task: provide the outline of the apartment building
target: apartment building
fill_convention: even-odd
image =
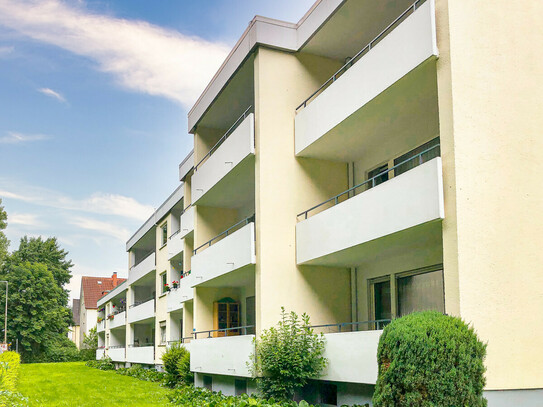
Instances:
[[[542,171],[543,139],[536,134],[543,120],[537,109],[543,71],[540,59],[529,39],[542,30],[537,17],[543,10],[540,2],[517,4],[503,1],[319,0],[297,24],[255,17],[188,115],[189,131],[194,137],[194,151],[179,164],[180,187],[128,242],[129,280],[100,300],[106,317],[123,301],[129,308],[107,320],[100,332],[101,349],[117,361],[160,365],[160,355],[170,341],[183,341],[190,349],[196,385],[234,395],[255,389],[246,363],[254,349],[253,337],[278,322],[281,307],[310,315],[316,331],[325,333],[328,368],[307,392],[308,401],[328,405],[370,402],[377,376],[376,349],[382,329],[391,319],[419,310],[432,309],[463,317],[488,344],[486,394],[490,406],[520,405],[537,406],[543,398],[543,353],[539,350],[543,334],[543,278],[543,257],[538,238],[543,230],[543,196],[538,181]]]

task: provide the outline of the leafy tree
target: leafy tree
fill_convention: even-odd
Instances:
[[[85,361],[90,360],[94,360],[96,357],[96,350],[98,347],[98,336],[96,327],[92,327],[88,333],[84,335],[83,343],[83,347],[80,351],[80,358]]]
[[[59,305],[65,306],[68,304],[69,292],[63,287],[72,279],[71,270],[73,263],[67,259],[68,252],[62,249],[59,245],[55,237],[48,238],[44,240],[40,237],[35,238],[33,237],[29,238],[26,236],[20,239],[19,249],[13,252],[7,261],[12,265],[27,262],[44,264],[51,272],[54,280],[63,293],[58,297]]]
[[[0,197],[0,266],[1,266],[8,253],[9,240],[7,238],[3,230],[5,230],[7,226],[7,214],[2,205],[2,200]]]
[[[25,262],[12,264],[8,261],[9,266],[5,265],[0,280],[5,280],[9,282],[8,312],[8,340],[14,342],[18,338],[20,351],[25,362],[41,357],[48,343],[52,343],[58,335],[66,336],[69,323],[71,319],[71,311],[66,307],[60,305],[60,299],[64,293],[63,289],[57,285],[52,273],[45,264]],[[5,302],[5,292],[0,291],[0,305]],[[3,313],[0,317],[3,327]]]
[[[484,373],[485,369],[483,362],[486,352],[486,345],[479,340],[473,329],[459,318],[448,316],[432,311],[409,314],[394,321],[385,328],[379,342],[378,353],[379,374],[373,398],[373,406],[378,407],[453,407],[461,406],[482,407],[488,405],[483,396],[483,390],[485,383]]]
[[[255,353],[252,357],[251,371],[257,378],[257,384],[264,397],[285,400],[291,400],[297,390],[301,389],[310,379],[319,377],[327,364],[327,360],[323,356],[325,345],[325,340],[322,334],[318,336],[310,327],[309,315],[303,313],[300,319],[295,312],[287,314],[282,306],[281,311],[281,320],[278,325],[262,332],[259,339],[255,341]]]

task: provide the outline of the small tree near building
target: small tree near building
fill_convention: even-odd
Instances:
[[[483,362],[486,352],[486,345],[479,340],[474,330],[459,318],[444,315],[437,312],[427,311],[408,315],[394,321],[385,328],[379,342],[378,353],[379,374],[373,398],[373,406],[378,407],[454,407],[462,406],[481,407],[486,406],[487,402],[483,395],[485,368]]]
[[[300,317],[294,312],[287,313],[282,306],[281,311],[281,319],[278,325],[262,332],[259,339],[255,341],[255,354],[252,355],[250,367],[257,380],[258,387],[264,397],[279,400],[292,400],[296,392],[308,383],[309,379],[319,378],[327,364],[327,360],[323,355],[325,347],[325,340],[322,334],[318,336],[310,327],[309,316],[305,313]]]

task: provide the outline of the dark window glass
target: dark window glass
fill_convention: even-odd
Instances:
[[[394,160],[394,166],[399,165],[394,170],[394,175],[397,176],[417,166],[422,163],[426,162],[436,157],[440,156],[440,147],[438,146],[439,142],[439,137],[438,137],[418,147],[399,157]],[[427,151],[419,158],[413,158],[424,151]]]
[[[323,383],[321,386],[321,403],[326,405],[330,405],[337,406],[337,386],[333,384]]]
[[[374,292],[374,314],[376,320],[387,320],[391,319],[391,290],[390,281],[389,280],[373,284]]]
[[[443,270],[434,271],[403,277],[397,279],[398,317],[400,317],[416,311],[433,310],[440,312],[444,312],[444,293]]]
[[[378,167],[368,172],[368,180],[370,180],[375,177],[375,179],[374,180],[369,182],[368,185],[368,189],[380,184],[388,180],[389,178],[389,174],[390,173],[386,172],[388,168],[388,164],[384,164],[384,165]]]
[[[212,381],[212,376],[203,375],[203,387],[211,391],[212,391],[212,385],[213,379]]]
[[[162,226],[162,245],[165,245],[167,242],[167,237],[168,239],[167,232],[167,223]]]
[[[236,379],[235,382],[235,394],[236,396],[240,396],[244,394],[247,394],[247,382],[246,380]]]

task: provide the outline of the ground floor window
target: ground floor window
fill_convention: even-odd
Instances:
[[[212,391],[212,383],[213,381],[212,376],[204,375],[203,378],[203,387],[207,389],[208,390]]]
[[[162,321],[161,323],[160,321],[160,344],[162,345],[166,344],[166,321]]]
[[[247,380],[237,379],[235,381],[235,394],[236,396],[240,396],[244,394],[247,394]]]
[[[321,403],[325,405],[330,405],[337,406],[337,385],[327,383],[323,383],[322,382],[320,391],[321,395]]]

